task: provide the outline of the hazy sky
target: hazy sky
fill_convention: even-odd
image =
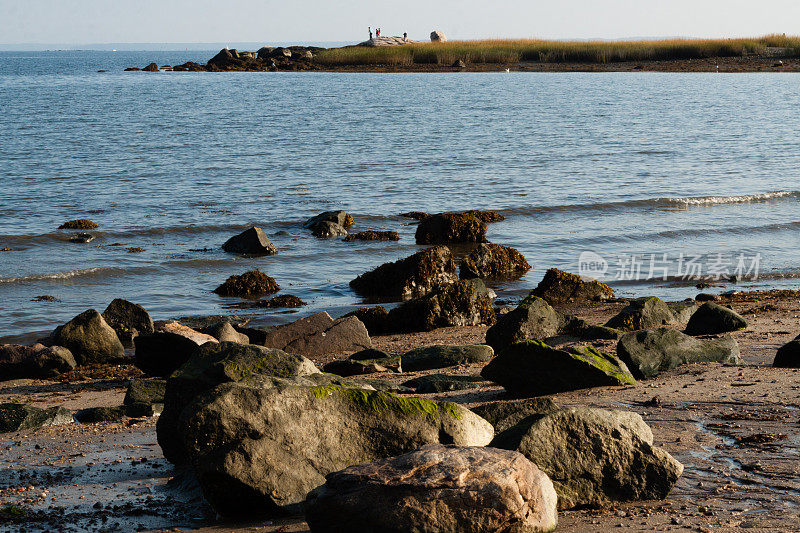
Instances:
[[[401,0],[393,2],[354,0],[0,0],[0,43],[65,43],[70,44],[144,42],[193,42],[358,41],[366,37],[367,26],[381,26],[385,35],[408,33],[411,38],[426,39],[432,29],[441,29],[451,40],[500,37],[591,38],[616,38],[646,36],[753,36],[768,33],[800,34],[800,0],[580,0]]]

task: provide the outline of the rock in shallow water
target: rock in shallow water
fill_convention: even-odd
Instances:
[[[123,299],[114,299],[105,310],[102,315],[106,321],[115,331],[122,342],[129,345],[137,335],[153,333],[154,329],[153,321],[149,314],[143,307]]]
[[[258,270],[253,270],[240,275],[235,275],[231,276],[221,285],[216,288],[213,292],[221,296],[247,298],[257,298],[277,292],[280,288],[274,279]]]
[[[449,243],[486,242],[486,236],[487,228],[485,223],[473,214],[465,213],[441,213],[421,219],[415,234],[416,244],[444,244]]]
[[[584,408],[571,408],[551,413],[531,416],[496,437],[490,446],[519,451],[538,466],[551,478],[559,497],[558,509],[568,509],[580,506],[604,505],[614,501],[656,500],[666,498],[683,471],[683,466],[663,449],[653,446],[653,433],[637,413]]]
[[[260,255],[272,255],[278,252],[277,248],[273,245],[261,228],[257,227],[252,227],[229,239],[223,246],[223,250],[230,253]]]
[[[227,517],[240,517],[300,510],[308,492],[323,484],[326,475],[347,467],[409,452],[426,444],[445,442],[463,446],[486,446],[495,432],[489,423],[459,405],[412,398],[401,398],[387,393],[334,386],[306,387],[275,379],[267,381],[225,384],[202,396],[181,417],[177,433],[183,437],[184,455],[188,457],[206,498],[218,513]]]
[[[551,481],[540,469],[519,453],[489,448],[446,446],[433,444],[401,456],[352,467],[327,476],[325,485],[310,495],[306,518],[313,532],[347,532],[356,531],[405,532],[418,531],[486,533],[503,532],[532,533],[553,531],[557,524],[557,497]]]
[[[516,279],[532,268],[518,250],[497,244],[482,243],[465,257],[460,266],[460,279],[480,278],[485,279]]]

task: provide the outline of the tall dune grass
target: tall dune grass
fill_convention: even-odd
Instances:
[[[800,57],[800,36],[769,35],[755,38],[719,39],[684,39],[610,42],[606,41],[576,42],[536,40],[506,40],[452,41],[444,43],[419,43],[387,47],[347,47],[328,50],[320,53],[316,59],[318,64],[330,66],[360,66],[371,65],[404,66],[432,64],[449,65],[460,59],[468,63],[514,63],[522,61],[535,61],[551,63],[607,63],[631,61],[693,59],[716,57],[734,57],[763,53],[769,48],[785,48],[785,57]]]

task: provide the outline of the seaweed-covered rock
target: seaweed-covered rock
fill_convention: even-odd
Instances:
[[[282,294],[266,300],[258,301],[258,307],[271,308],[299,308],[304,306],[307,304],[298,297],[290,294]]]
[[[471,326],[483,324],[494,324],[495,316],[488,289],[480,279],[460,281],[441,287],[427,295],[404,302],[389,312],[389,324],[394,331],[430,331],[437,328],[456,326]]]
[[[343,240],[346,242],[352,242],[356,240],[367,241],[399,241],[399,234],[395,231],[378,231],[370,230],[349,235]]]
[[[671,328],[660,328],[629,333],[620,339],[617,346],[617,354],[637,379],[653,378],[661,372],[684,364],[702,362],[715,362],[733,364],[741,364],[740,351],[735,340],[729,336],[714,340],[701,341]]]
[[[36,344],[32,346],[6,344],[0,346],[0,381],[24,378],[49,378],[71,370],[76,367],[76,362],[70,351],[64,347],[56,346],[47,347],[41,344]]]
[[[88,219],[77,219],[65,222],[57,228],[60,229],[67,229],[78,230],[95,229],[99,227],[98,224]]]
[[[445,246],[435,246],[398,261],[384,264],[369,272],[364,273],[350,282],[350,286],[360,294],[373,298],[396,300],[402,300],[425,295],[444,285],[451,284],[459,279],[456,273],[456,265],[450,249]]]
[[[404,372],[413,372],[443,368],[461,365],[468,365],[488,362],[494,357],[494,351],[490,346],[484,345],[439,345],[415,349],[403,354],[401,358]]]
[[[325,312],[321,312],[314,315],[302,318],[290,324],[284,325],[267,332],[263,341],[264,346],[310,357],[336,353],[343,353],[359,351],[373,347],[367,330],[363,323],[355,317],[341,318],[335,321]]]
[[[543,279],[531,294],[539,297],[552,304],[557,304],[567,302],[571,300],[606,300],[614,297],[613,290],[607,285],[594,279],[585,279],[577,275],[551,268],[546,273]]]
[[[497,211],[477,210],[469,210],[461,212],[461,213],[474,216],[480,220],[486,223],[492,223],[504,221],[505,217]]]
[[[258,270],[253,270],[240,275],[234,275],[229,277],[223,284],[212,291],[222,296],[246,298],[257,298],[277,292],[280,288],[274,279]]]
[[[324,483],[326,475],[350,466],[410,452],[426,444],[445,442],[463,446],[484,446],[490,442],[494,431],[489,423],[457,404],[398,397],[388,393],[335,386],[303,387],[281,380],[259,380],[250,384],[234,383],[223,384],[201,397],[184,413],[178,425],[178,434],[183,436],[184,449],[205,497],[219,514],[226,517],[241,517],[299,510],[308,493]]]
[[[327,476],[325,485],[310,495],[306,518],[312,531],[418,531],[492,533],[500,531],[533,533],[554,531],[557,524],[557,497],[551,481],[534,464],[518,453],[488,448],[429,445],[408,454],[363,465],[354,466]]]
[[[373,336],[382,335],[390,332],[391,328],[388,322],[388,311],[382,306],[374,306],[372,307],[363,307],[349,313],[345,314],[342,318],[353,316],[357,318],[364,324],[368,331],[369,335]]]
[[[706,302],[695,311],[688,323],[685,331],[689,335],[711,335],[735,331],[746,328],[748,324],[744,318],[731,309],[712,302]]]
[[[373,349],[368,349],[355,353],[346,359],[333,361],[325,365],[323,369],[325,372],[345,377],[351,376],[385,372],[402,372],[401,360],[400,356],[395,356]]]
[[[118,338],[125,344],[130,345],[134,337],[141,334],[148,334],[154,332],[154,327],[153,320],[145,309],[141,306],[123,299],[114,299],[105,310],[102,314],[103,318],[114,330],[117,334]]]
[[[448,375],[442,374],[434,374],[414,378],[401,384],[403,387],[407,387],[414,390],[415,394],[427,394],[479,388],[484,381],[486,380],[479,376]]]
[[[484,222],[472,214],[460,213],[441,213],[421,219],[415,234],[416,244],[438,244],[474,242],[479,243],[486,242],[486,234],[487,228]]]
[[[481,243],[465,257],[460,266],[460,279],[484,278],[489,279],[514,279],[520,277],[531,268],[530,264],[526,261],[523,255],[516,249],[496,244]]]
[[[559,407],[553,399],[549,397],[537,397],[518,400],[488,403],[474,407],[471,410],[491,423],[494,427],[497,434],[501,433],[510,428],[518,424],[522,420],[531,416],[558,411]]]
[[[257,227],[252,227],[231,238],[223,244],[223,250],[230,253],[254,255],[273,255],[278,252],[277,248],[271,242],[261,228]]]
[[[252,379],[259,376],[272,376],[286,378],[316,374],[320,372],[311,361],[301,356],[263,347],[224,342],[217,344],[206,344],[198,348],[189,360],[166,381],[164,408],[157,425],[158,441],[166,458],[173,463],[180,464],[186,461],[182,453],[182,440],[177,428],[179,418],[186,407],[195,397],[223,383],[236,382]]]
[[[307,229],[312,229],[321,222],[330,222],[338,225],[346,229],[354,225],[354,219],[349,213],[339,210],[341,211],[329,211],[321,213],[318,215],[307,220],[303,223],[303,227]]]
[[[652,431],[637,413],[584,408],[570,408],[551,413],[531,416],[497,436],[492,443],[493,447],[518,451],[536,464],[551,478],[558,496],[558,509],[568,509],[580,506],[597,506],[619,501],[657,500],[666,498],[682,473],[684,467],[663,449],[654,446]]]
[[[38,427],[67,424],[72,422],[73,418],[71,412],[62,407],[55,407],[47,409],[43,409],[29,405],[17,403],[5,403],[0,405],[0,433],[5,433],[25,430]]]
[[[675,321],[675,316],[666,303],[656,297],[651,297],[647,298],[640,298],[632,301],[615,316],[606,323],[606,327],[612,328],[624,331],[633,331],[645,329],[656,328],[671,323]]]
[[[125,357],[124,348],[116,333],[96,310],[91,309],[82,313],[54,331],[47,343],[65,347],[71,352],[77,364],[81,365],[97,363],[107,363]]]
[[[536,339],[543,340],[554,336],[558,334],[562,321],[560,315],[544,300],[535,296],[530,296],[521,302],[517,308],[498,317],[497,322],[486,332],[486,342],[498,353],[514,343],[530,339]]]
[[[800,337],[784,345],[778,349],[773,363],[773,367],[778,368],[800,368]]]
[[[529,340],[511,345],[492,360],[481,372],[482,376],[501,385],[512,395],[524,397],[549,395],[561,392],[604,386],[633,385],[636,381],[624,363],[615,356],[600,352],[590,347],[579,349],[573,348],[558,350],[536,340]]]

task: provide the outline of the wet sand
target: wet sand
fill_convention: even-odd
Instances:
[[[622,504],[611,508],[560,512],[558,532],[591,532],[612,528],[631,531],[800,531],[800,370],[775,369],[770,366],[777,348],[800,333],[800,292],[785,291],[760,294],[742,294],[723,301],[748,318],[750,328],[733,334],[741,348],[744,366],[697,364],[684,366],[632,387],[607,387],[554,395],[556,402],[563,406],[579,405],[636,411],[652,426],[656,441],[685,465],[685,470],[668,500]],[[199,529],[203,531],[308,531],[301,518],[249,524],[219,524],[195,490],[189,490],[162,456],[156,443],[154,419],[127,420],[121,423],[59,426],[0,435],[0,508],[13,503],[31,511],[24,525],[30,531],[74,524],[81,529]],[[91,379],[73,383],[21,380],[0,384],[0,402],[16,400],[43,406],[61,405],[72,410],[89,406],[122,404],[126,379],[137,372],[129,368],[108,369],[111,379]],[[428,333],[374,337],[375,347],[392,352],[441,343],[461,344],[482,342],[486,327],[446,328]],[[470,405],[507,398],[502,388],[487,383],[479,389],[428,395]],[[625,305],[624,301],[598,304],[579,304],[563,309],[595,323],[603,323]],[[369,376],[400,382],[419,375],[437,373],[476,375],[482,370],[480,364],[426,372]],[[594,345],[613,352],[615,341],[600,341]],[[5,524],[0,530],[20,531],[20,524]],[[561,338],[558,346],[571,344],[573,339]]]

